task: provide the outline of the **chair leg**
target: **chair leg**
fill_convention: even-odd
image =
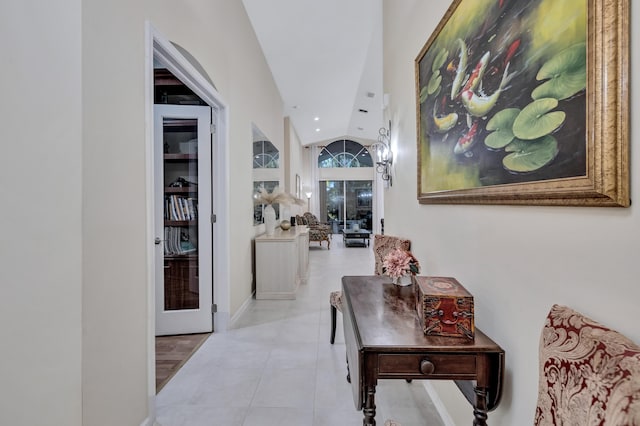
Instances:
[[[331,305],[331,331],[330,344],[334,344],[335,339],[336,327],[336,322],[337,310],[335,306]]]

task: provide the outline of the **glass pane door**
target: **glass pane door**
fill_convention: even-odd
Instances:
[[[358,228],[372,231],[372,219],[373,215],[372,206],[372,180],[341,181],[320,181],[320,214],[321,220],[332,225],[332,232],[336,234],[342,232],[345,228],[350,229]]]
[[[332,233],[336,234],[340,232],[344,224],[344,186],[343,181],[320,181],[320,220],[331,225],[332,229]]]
[[[198,262],[198,180],[197,119],[180,119],[163,117],[164,135],[164,159],[163,164],[164,204],[164,310],[199,309]]]
[[[372,181],[345,181],[345,194],[346,228],[351,229],[362,229],[372,231]]]

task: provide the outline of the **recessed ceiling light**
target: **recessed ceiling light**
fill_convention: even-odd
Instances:
[[[319,121],[319,117],[315,117],[314,120],[315,121]]]
[[[320,128],[316,128],[315,131],[318,132],[320,131]]]

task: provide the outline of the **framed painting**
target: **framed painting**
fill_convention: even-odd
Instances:
[[[418,199],[420,203],[565,205],[580,206],[629,206],[629,0],[455,0],[415,60],[417,113],[418,177]]]

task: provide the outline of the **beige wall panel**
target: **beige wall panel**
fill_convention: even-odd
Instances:
[[[565,304],[622,332],[640,344],[637,303],[640,298],[640,288],[637,284],[637,255],[640,251],[640,211],[636,208],[577,208],[573,207],[419,205],[417,201],[414,60],[451,2],[398,1],[384,0],[385,93],[390,93],[390,106],[387,112],[397,133],[398,149],[394,164],[394,185],[385,194],[385,230],[387,234],[411,236],[413,250],[423,266],[425,274],[454,276],[474,294],[476,305],[476,324],[506,350],[506,377],[504,398],[498,409],[489,416],[489,423],[507,425],[530,424],[533,420],[537,395],[539,337],[546,314],[553,303]],[[451,382],[432,382],[455,424],[469,424],[472,420],[471,408]],[[640,88],[632,84],[631,123],[640,122],[640,108],[634,108]],[[631,185],[631,199],[640,198],[640,183],[634,174]],[[631,150],[631,170],[640,169],[640,150]],[[637,28],[631,25],[631,46],[640,38]],[[632,22],[640,20],[640,9],[632,8]],[[639,65],[632,52],[630,76]],[[631,142],[636,138],[636,132],[631,128]]]

